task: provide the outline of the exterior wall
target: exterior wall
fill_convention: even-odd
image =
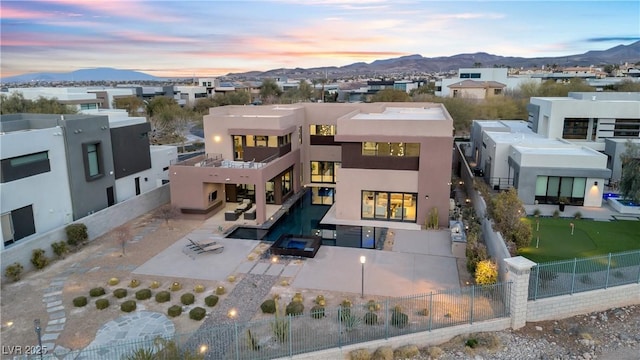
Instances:
[[[0,136],[0,153],[3,159],[47,150],[51,171],[0,184],[0,213],[5,213],[32,204],[36,234],[19,240],[18,244],[27,241],[40,233],[45,232],[72,221],[72,209],[65,151],[64,139],[60,128],[53,127],[45,129],[25,131],[8,132]],[[0,245],[3,249],[4,238]]]
[[[115,178],[119,179],[132,176],[143,171],[151,169],[151,159],[149,149],[149,141],[148,134],[151,130],[150,124],[146,122],[138,124],[118,127],[110,129],[111,137]]]
[[[154,169],[148,169],[143,171],[124,177],[115,180],[115,186],[116,202],[120,203],[121,202],[136,196],[135,178],[139,178],[140,193],[147,192],[157,187],[157,184],[154,180]]]
[[[74,222],[75,223],[84,223],[87,227],[90,242],[103,235],[112,229],[139,216],[147,213],[169,202],[170,194],[168,185],[153,190],[142,195],[102,210]],[[66,240],[65,224],[49,231],[38,235],[26,242],[19,242],[13,246],[2,250],[0,253],[1,259],[0,263],[2,274],[4,274],[6,266],[13,264],[15,261],[21,263],[25,271],[34,270],[30,261],[32,250],[39,248],[45,250],[47,258],[55,258],[51,248],[51,243]]]
[[[171,163],[176,161],[178,156],[177,148],[176,146],[160,145],[149,146],[153,173],[152,178],[156,187],[163,185],[169,181],[169,167]]]
[[[605,139],[605,148],[604,153],[608,156],[608,160],[607,165],[611,170],[612,172],[610,177],[612,181],[620,181],[622,174],[622,162],[620,157],[626,150],[627,146],[626,144],[628,140],[618,139]],[[637,145],[640,145],[640,140],[631,139],[631,141]]]

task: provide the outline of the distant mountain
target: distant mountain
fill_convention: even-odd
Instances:
[[[95,68],[91,69],[84,69],[66,73],[38,73],[26,74],[10,77],[2,78],[2,83],[21,82],[44,81],[48,82],[61,81],[146,81],[161,81],[163,79],[144,73],[136,71],[111,68]]]
[[[378,75],[443,72],[473,67],[478,64],[482,67],[492,67],[497,66],[519,68],[541,67],[554,64],[560,67],[573,66],[585,66],[607,64],[635,63],[640,61],[640,41],[627,45],[620,45],[603,51],[589,51],[583,54],[565,56],[561,57],[540,57],[536,58],[508,57],[490,54],[482,52],[467,54],[460,54],[447,57],[437,57],[429,58],[416,54],[396,58],[377,60],[369,64],[360,62],[340,67],[324,67],[305,69],[276,69],[263,72],[253,72],[229,74],[230,78],[257,78],[290,76],[314,78],[328,76],[333,78],[340,77],[363,75]]]

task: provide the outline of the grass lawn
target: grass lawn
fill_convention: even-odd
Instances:
[[[526,218],[532,227],[533,236],[530,246],[520,250],[520,255],[525,256],[535,262],[545,262],[577,258],[581,258],[640,249],[640,221],[623,220],[615,221],[604,221],[546,218],[539,218],[539,231],[536,231],[536,223],[534,217]],[[572,236],[570,223],[574,223],[574,232]],[[536,242],[539,237],[538,249],[536,247]]]

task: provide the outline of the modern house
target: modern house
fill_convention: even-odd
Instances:
[[[236,203],[248,198],[256,207],[256,221],[259,225],[267,220],[266,205],[280,205],[304,187],[309,187],[319,202],[333,205],[329,211],[339,223],[404,224],[412,228],[421,228],[428,213],[437,209],[440,224],[448,224],[452,147],[452,119],[443,105],[428,103],[370,103],[348,104],[326,103],[301,103],[292,105],[246,106],[228,106],[213,108],[204,118],[206,156],[181,162],[170,167],[171,202],[184,213],[194,213],[209,216],[223,209],[227,203]]]
[[[447,78],[436,81],[435,86],[436,86],[435,95],[443,97],[467,97],[475,99],[484,99],[499,95],[503,95],[505,91],[518,89],[521,84],[528,82],[540,83],[541,80],[527,75],[515,76],[510,76],[507,68],[460,68],[456,77]]]
[[[0,184],[0,207],[3,247],[56,228],[154,188],[168,180],[168,168],[171,161],[176,159],[177,153],[175,147],[164,147],[150,151],[148,138],[149,124],[142,118],[121,118],[110,121],[109,115],[67,115],[14,114],[0,116],[1,179]]]

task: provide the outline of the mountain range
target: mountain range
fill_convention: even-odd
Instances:
[[[398,74],[445,72],[449,71],[477,66],[486,67],[501,66],[499,67],[526,68],[558,65],[558,67],[632,63],[640,62],[640,40],[628,45],[619,45],[606,50],[591,51],[581,54],[558,57],[541,57],[531,58],[499,56],[482,52],[455,55],[446,57],[424,57],[418,54],[374,61],[370,63],[359,62],[340,67],[321,67],[305,69],[301,68],[288,69],[284,68],[270,70],[262,72],[256,71],[229,74],[223,77],[231,79],[256,79],[270,77],[296,77],[311,78],[326,77],[333,78],[355,76],[367,76]],[[108,68],[96,68],[79,70],[67,73],[34,73],[2,78],[3,83],[20,83],[36,81],[46,82],[65,81],[160,81],[168,80],[137,71]]]

